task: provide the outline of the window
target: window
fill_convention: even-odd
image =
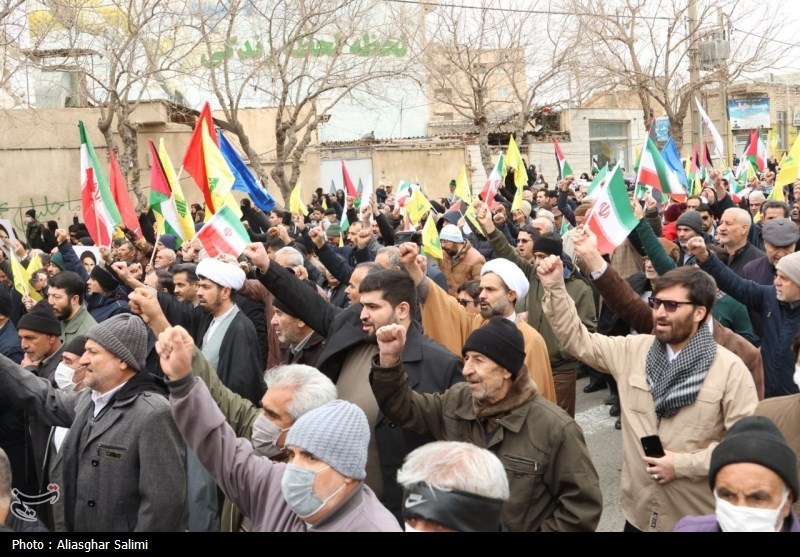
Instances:
[[[434,117],[439,120],[446,121],[452,121],[453,119],[453,112],[434,112]]]
[[[607,163],[612,167],[619,162],[622,168],[627,168],[628,128],[628,122],[606,121],[589,121],[590,153],[592,157],[596,157],[599,166],[601,167]]]
[[[787,111],[777,111],[777,122],[778,144],[778,150],[788,150],[787,139]],[[777,153],[775,157],[778,157]]]
[[[76,107],[82,106],[81,92],[79,82],[79,75],[78,71],[45,70],[41,73],[35,84],[36,103],[37,108],[53,108]]]
[[[507,99],[509,96],[509,91],[507,87],[500,87],[496,89],[496,97],[499,99]]]
[[[452,89],[447,88],[434,89],[434,96],[436,101],[442,102],[446,102],[450,100],[452,92]]]

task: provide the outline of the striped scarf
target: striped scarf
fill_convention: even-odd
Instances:
[[[646,372],[648,384],[654,399],[656,413],[659,418],[668,418],[673,416],[683,407],[693,404],[716,354],[717,346],[709,329],[708,324],[704,323],[671,363],[667,359],[666,345],[654,339],[646,359]]]

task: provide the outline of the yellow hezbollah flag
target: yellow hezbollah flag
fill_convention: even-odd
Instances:
[[[31,288],[29,283],[30,275],[26,269],[21,264],[18,260],[15,254],[11,254],[10,261],[12,271],[15,289],[23,296],[29,296],[37,302],[42,299],[41,295]]]
[[[439,236],[434,220],[435,220],[433,216],[429,214],[422,231],[422,235],[423,247],[426,254],[438,259],[444,259]]]
[[[412,223],[416,226],[419,222],[423,214],[424,214],[433,208],[427,198],[423,195],[420,189],[416,188],[410,198],[406,202],[405,206],[408,216]]]
[[[471,205],[472,203],[472,199],[469,182],[467,176],[466,168],[465,164],[462,168],[456,181],[456,187],[454,194],[459,198],[463,200],[466,204]]]
[[[298,178],[298,180],[290,195],[289,210],[292,215],[301,214],[304,216],[308,216],[308,211],[301,198],[301,182]]]
[[[513,136],[510,136],[505,159],[505,169],[514,168],[514,181],[518,191],[527,184],[528,179],[527,175],[527,171],[519,150]]]
[[[775,182],[776,186],[781,186],[793,183],[800,175],[800,135],[798,135],[789,151],[780,163],[780,169]]]

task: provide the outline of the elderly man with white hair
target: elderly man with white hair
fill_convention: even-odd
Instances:
[[[730,208],[723,213],[717,228],[717,236],[719,244],[724,247],[729,256],[728,267],[740,276],[745,265],[750,262],[765,256],[764,252],[748,241],[748,233],[753,224],[747,211],[739,208]]]
[[[402,467],[398,472],[398,482],[404,488],[403,513],[406,532],[443,532],[447,531],[476,532],[501,531],[501,509],[509,497],[509,486],[507,474],[500,459],[490,451],[467,442],[449,441],[436,441],[422,446],[409,453]]]
[[[469,314],[456,298],[450,296],[426,277],[415,260],[418,250],[417,244],[407,243],[400,246],[400,253],[404,264],[417,286],[418,299],[422,305],[422,323],[427,335],[442,344],[454,353],[459,353],[468,336],[476,329],[484,325],[494,316],[503,317],[515,323],[523,335],[526,355],[525,364],[541,395],[553,402],[557,401],[550,362],[545,341],[537,331],[517,315],[514,302],[527,294],[530,284],[524,273],[509,259],[496,258],[484,264],[480,276],[480,314]]]

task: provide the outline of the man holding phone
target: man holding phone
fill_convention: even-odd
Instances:
[[[709,275],[692,267],[679,267],[664,274],[656,281],[649,302],[653,309],[654,333],[614,337],[590,333],[582,323],[564,286],[562,262],[552,255],[539,263],[538,273],[545,289],[542,307],[555,333],[562,341],[562,348],[593,368],[612,374],[618,383],[623,429],[622,509],[626,519],[625,531],[670,531],[678,520],[686,515],[704,515],[714,512],[714,498],[705,485],[712,451],[729,428],[742,417],[753,414],[757,404],[756,389],[750,373],[739,358],[714,342],[709,318],[717,288]],[[643,444],[651,455],[646,457]],[[581,228],[575,234],[585,234]]]

